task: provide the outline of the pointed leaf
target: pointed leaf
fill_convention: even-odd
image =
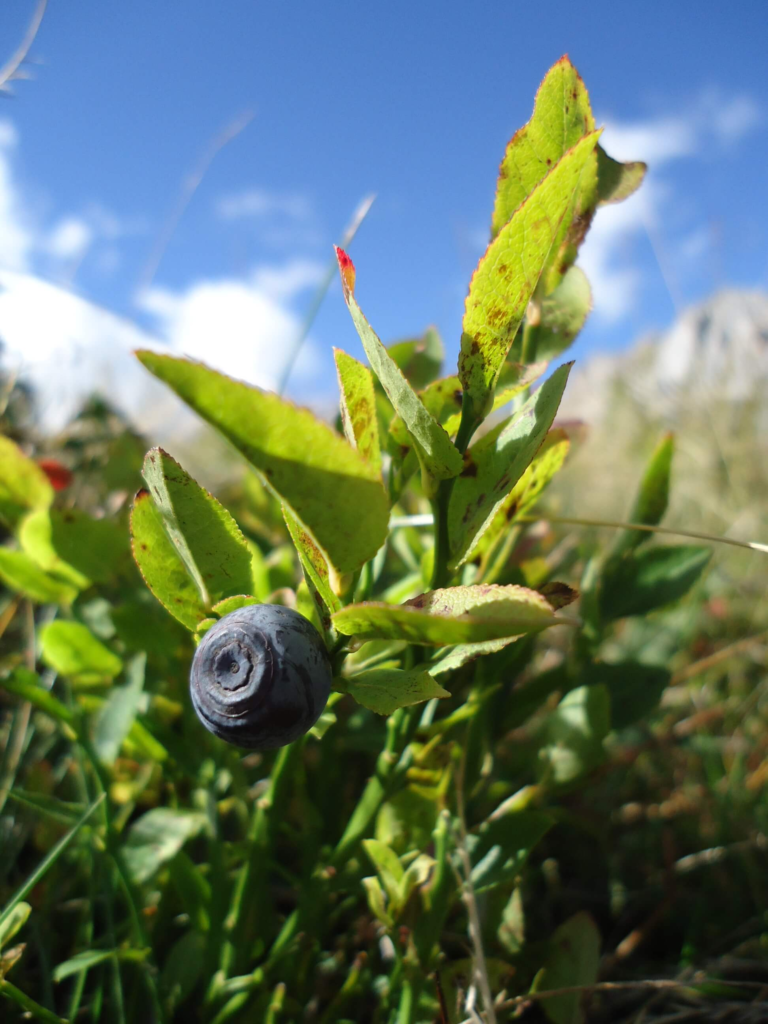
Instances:
[[[206,608],[226,597],[249,592],[252,586],[251,569],[251,555],[241,531],[228,511],[210,494],[198,485],[175,460],[159,447],[149,451],[145,459],[142,474],[160,514],[164,528],[195,585]]]
[[[428,411],[399,368],[370,326],[357,303],[351,290],[345,290],[347,305],[371,366],[396,411],[401,417],[415,445],[421,462],[431,476],[437,480],[453,478],[461,469],[461,456],[443,428]],[[342,274],[345,266],[352,264],[347,255],[337,248],[337,256]]]
[[[466,301],[459,361],[459,376],[479,418],[485,415],[502,366],[531,299],[552,247],[567,219],[585,164],[593,152],[599,133],[594,131],[579,141],[537,186],[491,243],[473,275]]]
[[[600,610],[605,621],[644,613],[678,600],[686,594],[702,574],[711,557],[711,549],[692,545],[656,547],[635,553],[618,561],[612,561],[605,567],[600,593]]]
[[[450,697],[450,693],[437,683],[429,673],[419,670],[404,670],[380,668],[374,668],[344,680],[344,689],[359,703],[378,714],[389,715],[399,708],[414,705],[433,698],[443,698]]]
[[[0,579],[14,592],[19,593],[38,603],[53,603],[65,605],[71,604],[77,596],[77,590],[73,586],[45,573],[25,552],[0,548]]]
[[[483,533],[493,522],[507,495],[523,476],[542,444],[554,420],[572,364],[564,364],[529,398],[516,415],[480,439],[467,453],[462,473],[455,483],[449,507],[449,531],[452,564],[458,566],[470,558]]]
[[[477,585],[431,591],[400,606],[371,602],[348,606],[333,616],[334,625],[340,633],[367,639],[403,639],[415,643],[436,646],[484,641],[525,634],[568,621],[554,617],[552,608],[542,596],[533,591],[517,586]]]
[[[392,927],[394,923],[392,917],[389,915],[381,883],[377,876],[368,876],[361,879],[363,885],[366,891],[369,907],[374,916],[387,928]]]
[[[467,644],[460,644],[456,646],[447,654],[438,661],[431,664],[428,669],[430,675],[436,678],[449,674],[480,657],[498,652],[511,643],[518,639],[518,637],[505,637],[500,639]]]
[[[296,407],[273,394],[263,392],[196,363],[146,351],[136,353],[145,366],[168,385],[201,416],[219,430],[262,475],[273,491],[286,502],[307,527],[339,573],[353,572],[372,557],[387,537],[389,505],[378,472],[327,425],[318,420],[310,411]]]
[[[548,71],[537,92],[533,114],[529,122],[516,132],[508,145],[500,168],[492,224],[492,238],[496,236],[535,187],[570,149],[586,134],[594,130],[595,124],[587,91],[580,76],[566,54]]]
[[[31,906],[25,902],[19,902],[14,906],[9,914],[0,925],[0,950],[11,940],[27,921],[31,913]]]
[[[490,818],[481,825],[477,833],[468,838],[468,847],[473,866],[471,876],[473,886],[478,893],[509,881],[518,874],[535,847],[554,824],[554,819],[548,815],[538,811],[517,810],[509,812]]]
[[[674,434],[666,433],[655,449],[647,466],[633,507],[629,516],[629,522],[647,525],[659,525],[668,506],[672,458],[674,453]],[[619,534],[611,552],[611,558],[623,555],[635,549],[650,538],[650,534],[635,530],[626,530]]]
[[[56,620],[43,627],[40,634],[43,661],[61,675],[83,683],[115,678],[122,670],[122,660],[93,635],[85,625],[72,621]]]
[[[161,604],[180,622],[188,629],[194,632],[198,623],[207,615],[197,588],[187,572],[181,559],[163,527],[160,514],[151,499],[149,492],[142,489],[136,495],[131,515],[131,533],[134,558],[148,588]]]
[[[334,590],[330,567],[325,557],[309,533],[287,508],[283,507],[284,518],[300,559],[306,582],[317,605],[317,610],[325,631],[330,628],[330,615],[341,608],[341,602]]]
[[[334,347],[334,353],[340,390],[340,401],[341,417],[345,436],[352,447],[358,450],[365,461],[370,462],[380,473],[381,461],[375,394],[372,374],[368,368],[341,350]]]
[[[518,519],[529,511],[536,503],[549,482],[562,467],[569,450],[570,442],[564,431],[556,428],[550,430],[535,457],[513,488],[500,504],[493,518],[473,548],[473,553],[484,555],[492,547],[494,542]]]
[[[400,888],[400,884],[404,875],[404,870],[397,855],[387,844],[375,839],[366,839],[362,844],[378,875],[390,903],[398,899]]]
[[[546,741],[540,751],[542,769],[551,775],[554,781],[561,784],[569,783],[597,766],[604,759],[603,742],[611,729],[609,693],[604,685],[596,684],[575,688],[563,697],[558,706],[548,717],[544,726]]]
[[[38,508],[47,508],[53,500],[53,489],[44,471],[32,460],[27,457],[15,443],[5,436],[0,435],[0,518],[12,528],[27,511]]]

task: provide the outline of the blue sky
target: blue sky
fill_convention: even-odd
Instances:
[[[46,401],[61,405],[88,382],[87,361],[117,365],[141,330],[174,347],[266,386],[272,385],[332,248],[359,200],[373,191],[378,197],[351,250],[358,269],[357,297],[383,340],[395,340],[436,323],[455,359],[466,285],[486,241],[497,168],[508,138],[530,115],[536,87],[550,65],[567,51],[585,79],[610,154],[648,161],[651,171],[637,199],[599,214],[581,260],[594,284],[595,308],[574,354],[627,346],[646,330],[668,326],[678,308],[727,284],[768,288],[768,225],[765,172],[768,161],[768,6],[760,0],[729,5],[678,0],[673,5],[597,3],[437,2],[380,4],[205,2],[51,0],[28,63],[33,79],[13,82],[13,95],[0,101],[0,331],[20,364],[48,374],[77,345],[82,359]],[[331,345],[362,353],[336,284],[322,308],[291,390],[298,399],[323,403],[335,391]],[[140,289],[150,254],[190,175],[219,131],[248,109],[252,122],[216,155],[180,221],[149,286]],[[0,62],[15,49],[34,8],[33,0],[13,0],[0,8]],[[119,369],[110,386],[129,385]]]

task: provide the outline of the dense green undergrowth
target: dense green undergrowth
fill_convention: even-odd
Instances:
[[[766,980],[766,763],[765,636],[728,558],[704,544],[630,529],[592,533],[547,521],[547,484],[564,466],[577,435],[554,422],[570,366],[558,363],[590,311],[589,284],[575,261],[593,215],[641,185],[644,165],[615,163],[600,147],[584,83],[564,57],[541,83],[532,120],[512,138],[501,165],[489,248],[470,282],[456,376],[448,376],[436,331],[386,348],[356,302],[355,267],[338,251],[344,296],[371,368],[337,350],[342,415],[336,431],[291,404],[185,360],[139,352],[143,363],[228,440],[250,464],[240,479],[214,499],[166,452],[150,449],[105,407],[94,402],[56,442],[40,442],[25,426],[22,392],[8,389],[0,448],[1,673],[3,758],[0,773],[0,988],[7,1019],[136,1021],[456,1021],[654,1019],[674,1006],[749,1009]],[[319,722],[305,737],[273,753],[244,752],[206,733],[190,707],[187,677],[196,642],[219,617],[247,601],[289,605],[316,624],[332,656],[335,689]],[[653,528],[668,510],[675,443],[664,433],[636,471],[627,521]],[[596,982],[677,981],[671,988],[592,988]],[[602,467],[582,461],[583,488]]]

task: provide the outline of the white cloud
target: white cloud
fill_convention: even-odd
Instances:
[[[317,280],[318,267],[300,261],[282,268],[260,268],[247,280],[223,279],[197,282],[179,293],[155,286],[139,297],[139,307],[154,317],[159,331],[174,351],[203,361],[229,375],[267,389],[276,388],[293,345],[301,329],[301,319],[283,303],[298,291]],[[316,355],[310,342],[304,345],[295,369],[295,380],[310,380],[316,368]]]
[[[311,205],[305,196],[298,194],[277,194],[258,188],[251,188],[219,198],[216,205],[217,213],[225,220],[248,218],[258,219],[279,216],[286,217],[292,220],[309,220],[312,215]]]
[[[62,219],[55,224],[46,237],[41,240],[40,249],[56,258],[64,260],[73,259],[80,256],[87,250],[93,239],[93,232],[90,226],[78,217],[70,216]]]

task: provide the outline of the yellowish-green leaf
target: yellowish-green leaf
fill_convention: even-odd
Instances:
[[[508,144],[500,169],[492,223],[492,238],[497,235],[526,198],[570,148],[576,145],[584,135],[594,130],[595,124],[586,87],[566,54],[548,72],[537,91],[533,114],[528,123],[518,130]]]
[[[122,670],[122,662],[120,658],[93,635],[85,625],[74,621],[56,620],[43,627],[41,633],[42,659],[50,667],[60,674],[76,681],[86,683],[115,678]]]
[[[338,590],[340,581],[332,579],[330,567],[324,555],[310,534],[287,508],[283,507],[285,521],[298,554],[307,585],[317,605],[317,610],[323,625],[323,629],[327,632],[330,627],[330,615],[341,608],[341,602],[334,589],[334,581]]]
[[[180,622],[188,629],[194,632],[198,623],[206,617],[207,611],[202,602],[198,589],[187,572],[181,559],[163,527],[160,514],[152,501],[148,491],[140,490],[136,495],[131,515],[131,533],[134,558],[148,588],[161,604]]]
[[[643,181],[647,170],[647,165],[642,161],[620,162],[613,159],[598,145],[596,150],[597,156],[597,194],[599,206],[620,202],[627,198],[639,188]]]
[[[430,673],[419,670],[401,670],[393,668],[372,668],[344,681],[344,688],[357,702],[378,714],[389,715],[399,708],[417,704],[433,698],[443,698],[450,697],[450,693],[437,683]]]
[[[166,383],[201,416],[219,430],[261,474],[263,479],[306,525],[338,573],[354,572],[374,555],[386,538],[389,514],[388,503],[378,471],[332,429],[307,410],[299,408],[273,394],[264,392],[212,370],[202,364],[146,351],[136,353],[146,368]]]
[[[24,551],[16,551],[0,547],[0,578],[11,590],[39,603],[55,603],[65,605],[71,604],[77,596],[77,589],[68,583],[63,582],[44,572]]]
[[[364,639],[400,639],[419,644],[438,646],[480,642],[531,633],[568,620],[555,618],[551,605],[539,593],[518,586],[478,585],[442,589],[429,592],[399,606],[370,602],[347,606],[333,616],[333,622],[338,632]]]
[[[21,516],[32,509],[49,507],[53,499],[53,489],[45,473],[35,462],[27,457],[15,443],[5,436],[0,435],[0,518],[13,528]]]
[[[551,360],[568,348],[583,327],[592,307],[592,297],[589,282],[583,271],[577,266],[572,266],[551,294],[544,298],[540,305],[540,322],[537,333],[536,344],[536,354],[539,359]]]
[[[198,485],[175,460],[159,447],[148,452],[144,462],[143,475],[161,517],[164,528],[195,585],[206,608],[229,596],[250,593],[252,587],[251,553],[239,528],[229,512],[210,494]]]
[[[473,276],[466,301],[459,361],[459,376],[479,419],[486,415],[504,362],[548,258],[550,251],[573,208],[573,201],[584,168],[595,147],[600,132],[591,132],[570,149],[538,185],[499,232],[481,260]]]
[[[340,390],[340,407],[342,423],[345,435],[350,444],[359,451],[362,457],[380,472],[381,460],[375,393],[372,374],[368,368],[340,349],[334,348],[334,353]]]
[[[444,429],[427,409],[383,344],[370,326],[350,290],[345,288],[344,293],[346,302],[355,326],[373,370],[396,411],[400,416],[414,443],[422,465],[434,480],[451,479],[460,471],[462,462],[460,454]],[[346,267],[352,266],[348,256],[337,249],[337,255],[341,264],[342,258],[347,261]]]
[[[480,439],[467,453],[464,469],[454,486],[449,507],[449,532],[452,564],[457,566],[471,557],[485,530],[490,526],[509,492],[520,480],[542,444],[554,420],[572,364],[564,364],[531,396],[518,413]]]
[[[538,500],[541,494],[555,474],[561,469],[569,450],[570,442],[564,430],[557,428],[550,430],[535,457],[513,488],[500,504],[491,522],[487,527],[473,549],[473,553],[485,555],[499,536],[507,530],[515,520],[529,511]]]
[[[51,694],[40,682],[39,676],[34,672],[19,665],[10,676],[3,680],[1,684],[5,690],[30,703],[35,707],[51,717],[67,725],[73,723],[75,716],[73,711],[66,705]]]
[[[20,525],[19,540],[22,547],[42,569],[63,577],[79,589],[83,589],[93,582],[107,582],[117,572],[122,558],[128,554],[127,537],[114,521],[107,519],[98,520],[77,509],[52,509],[40,508],[27,515]]]

